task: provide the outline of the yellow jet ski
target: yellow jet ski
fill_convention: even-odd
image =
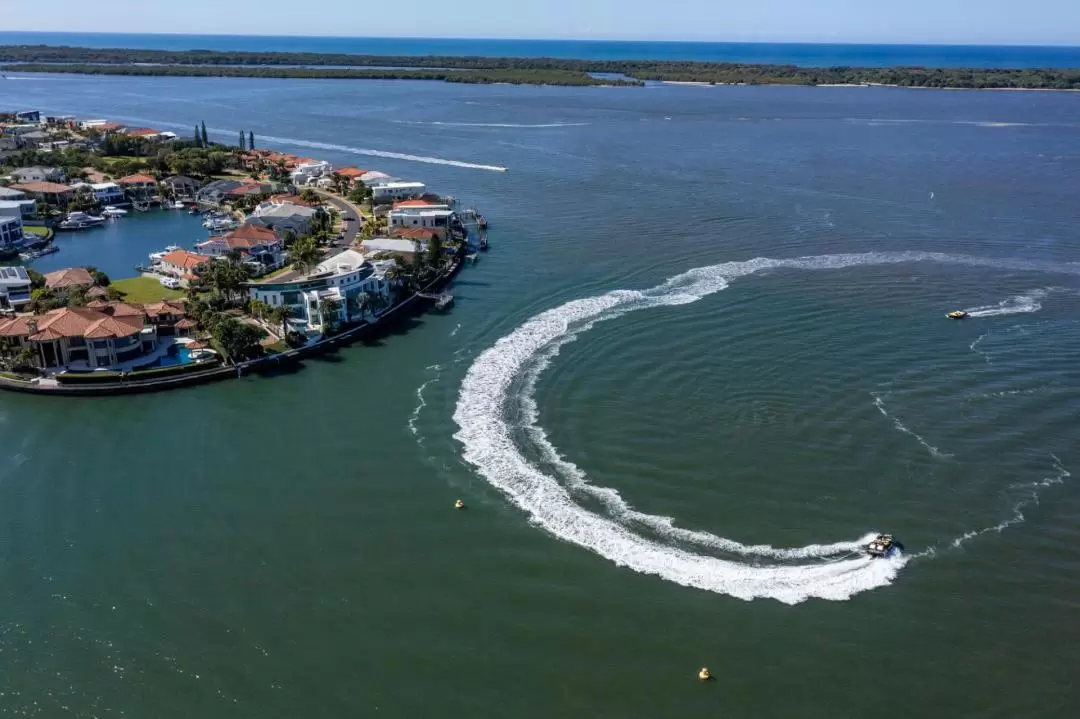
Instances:
[[[958,320],[967,318],[969,315],[966,311],[960,310],[956,310],[945,314],[948,319]]]

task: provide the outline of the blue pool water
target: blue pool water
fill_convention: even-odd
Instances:
[[[191,355],[191,350],[185,346],[179,345],[173,345],[169,350],[167,354],[159,358],[152,363],[145,365],[144,368],[161,367],[171,366],[191,363],[194,361]]]

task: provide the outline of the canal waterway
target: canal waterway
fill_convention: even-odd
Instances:
[[[425,83],[36,76],[0,81],[0,103],[186,131],[202,120],[220,141],[253,130],[257,144],[419,180],[477,206],[490,218],[492,250],[456,279],[452,311],[421,317],[406,331],[320,359],[287,376],[244,379],[169,393],[82,401],[8,395],[0,396],[0,706],[9,715],[262,717],[841,716],[1072,717],[1079,702],[1080,460],[1078,437],[1080,138],[1073,94],[766,87],[539,88]],[[900,560],[871,562],[854,551],[860,539],[893,531],[908,549]],[[154,238],[139,253],[201,234],[176,214],[177,236]],[[94,232],[61,241],[92,248]],[[968,321],[944,319],[956,307],[970,310]],[[697,681],[704,664],[717,681]]]
[[[186,211],[154,209],[146,212],[131,210],[123,217],[110,220],[97,227],[76,231],[57,231],[53,243],[59,251],[42,257],[26,264],[43,273],[69,267],[94,266],[114,279],[136,276],[135,266],[149,264],[149,253],[160,251],[171,244],[191,251],[195,244],[205,240],[209,233],[202,227],[202,217],[189,215]]]

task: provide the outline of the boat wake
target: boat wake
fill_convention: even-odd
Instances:
[[[507,172],[508,168],[501,166],[473,163],[449,159],[348,146],[336,144],[263,135],[264,140],[290,145],[341,152],[360,155],[455,167],[496,172]]]
[[[1042,308],[1042,301],[1052,292],[1054,288],[1041,288],[1008,298],[994,305],[987,305],[963,309],[970,318],[988,317],[1036,312]]]
[[[423,447],[424,439],[419,433],[418,422],[421,414],[423,410],[427,405],[424,395],[425,390],[432,384],[439,381],[442,368],[438,363],[425,368],[427,370],[436,374],[422,383],[417,389],[415,393],[417,400],[417,404],[414,408],[408,420],[408,427],[412,435],[417,438],[417,443]]]
[[[896,417],[888,412],[885,406],[883,395],[872,391],[871,395],[874,400],[874,405],[883,416],[892,421],[895,428],[901,432],[911,436],[933,456],[940,459],[951,459],[952,455],[941,451],[935,446],[926,441],[923,437],[912,430],[905,425]]]
[[[530,124],[526,123],[497,123],[463,122],[425,121],[403,121],[393,121],[399,124],[454,127],[499,128],[532,129],[575,127],[587,126],[592,123],[576,122],[559,122]]]
[[[463,380],[453,418],[459,427],[454,436],[463,446],[463,458],[544,530],[627,568],[683,585],[744,599],[769,598],[793,605],[811,598],[846,600],[861,592],[890,584],[908,561],[906,556],[876,560],[854,555],[876,532],[849,540],[791,548],[744,544],[711,533],[678,528],[671,518],[637,512],[612,488],[592,486],[582,470],[561,456],[538,424],[534,393],[537,379],[563,346],[598,323],[639,310],[692,303],[727,288],[733,280],[768,269],[820,270],[916,262],[937,262],[1006,269],[1080,274],[1080,265],[1009,261],[921,252],[830,255],[789,259],[760,258],[692,269],[647,290],[620,290],[572,301],[534,316],[476,357]],[[524,427],[514,423],[516,417],[525,417]],[[532,445],[527,456],[520,443]]]

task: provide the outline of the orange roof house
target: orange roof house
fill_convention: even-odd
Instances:
[[[117,183],[121,185],[157,185],[157,179],[147,174],[137,173],[117,180]]]
[[[201,266],[212,261],[211,257],[201,255],[185,250],[175,250],[165,255],[161,258],[161,263],[183,271],[186,273],[192,272]]]
[[[84,268],[78,267],[59,270],[45,274],[44,276],[46,287],[53,289],[69,289],[75,287],[89,287],[94,284],[94,280],[90,273]]]

